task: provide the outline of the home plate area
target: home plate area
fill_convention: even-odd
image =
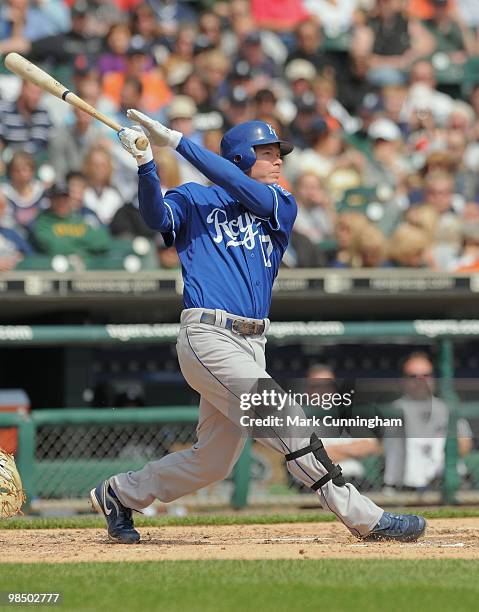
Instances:
[[[427,532],[423,538],[413,543],[381,542],[364,542],[356,539],[339,522],[323,523],[300,523],[265,525],[196,526],[140,527],[141,543],[133,545],[120,545],[109,542],[104,529],[16,529],[0,531],[0,543],[4,562],[16,563],[21,562],[61,563],[89,561],[199,560],[204,559],[279,559],[368,558],[414,559],[419,558],[454,558],[479,559],[479,518],[429,519]]]

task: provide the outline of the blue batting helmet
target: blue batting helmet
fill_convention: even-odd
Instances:
[[[221,140],[220,149],[221,156],[232,162],[245,172],[253,166],[256,160],[255,146],[276,143],[280,144],[280,152],[282,156],[289,154],[293,149],[293,145],[278,138],[275,131],[271,125],[262,121],[248,121],[235,126],[226,132]]]

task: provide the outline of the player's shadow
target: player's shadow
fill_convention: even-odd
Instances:
[[[184,538],[172,539],[160,538],[155,536],[151,537],[147,534],[142,536],[140,542],[131,546],[151,545],[160,546],[217,546],[224,545],[224,542],[214,541],[209,541],[209,539],[203,538],[192,540],[185,540]],[[101,544],[106,544],[114,546],[118,546],[118,543],[102,537],[103,538],[96,538],[94,542]]]
[[[155,537],[149,538],[147,535],[142,537],[140,544],[148,545],[167,546],[215,546],[224,545],[224,542],[212,541],[207,540],[209,539],[204,539],[200,538],[195,540],[173,539],[167,539]]]

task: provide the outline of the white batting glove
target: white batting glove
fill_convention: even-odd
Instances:
[[[130,153],[135,159],[139,167],[140,166],[146,164],[154,158],[150,144],[145,150],[141,150],[135,145],[138,138],[142,136],[146,136],[144,130],[139,126],[132,126],[131,128],[123,127],[117,134],[118,137],[124,149]]]
[[[157,146],[169,146],[176,149],[183,135],[182,133],[168,128],[159,122],[152,119],[136,109],[127,109],[127,117],[133,121],[137,122],[143,126],[150,141]]]

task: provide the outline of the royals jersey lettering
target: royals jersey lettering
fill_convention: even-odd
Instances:
[[[196,165],[200,156],[204,164],[210,163],[209,156],[214,156],[215,171],[220,177],[235,173],[234,189],[215,185],[207,187],[194,183],[185,184],[162,195],[154,161],[141,166],[139,172],[139,191],[140,209],[146,218],[158,217],[156,227],[163,235],[168,245],[175,244],[182,266],[185,308],[217,308],[243,316],[257,318],[268,317],[271,300],[272,286],[289,239],[298,208],[293,196],[278,185],[265,185],[251,179],[225,160],[199,147],[183,137],[177,150],[184,155],[194,151]]]

